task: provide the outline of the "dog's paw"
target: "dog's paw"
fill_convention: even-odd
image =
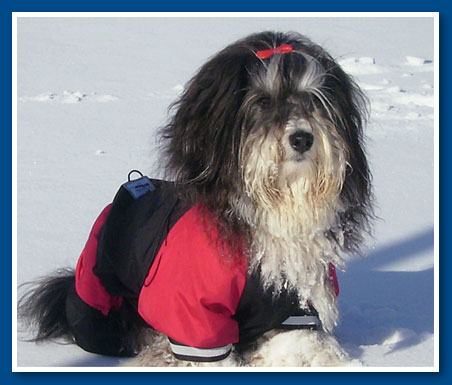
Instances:
[[[233,367],[240,366],[241,361],[236,353],[233,350],[230,355],[223,360],[212,362],[201,362],[178,360],[172,353],[167,337],[161,334],[156,334],[153,338],[152,342],[146,347],[135,357],[126,361],[122,362],[121,366],[126,367]]]
[[[148,343],[138,355],[131,359],[125,360],[120,366],[127,367],[168,367],[187,366],[184,361],[177,360],[173,355],[167,338],[163,334],[157,333],[152,333],[149,338]]]
[[[233,353],[223,360],[211,362],[200,362],[179,360],[170,353],[163,351],[156,350],[155,347],[148,347],[142,351],[139,355],[122,363],[122,367],[238,367],[241,363],[237,356]]]
[[[158,350],[153,347],[147,347],[135,357],[123,362],[120,366],[127,367],[171,367],[180,366],[177,361],[172,354],[164,351]]]
[[[259,341],[257,349],[252,352],[247,358],[247,364],[250,366],[291,367],[309,367],[332,366],[361,366],[357,360],[351,360],[349,356],[340,346],[336,339],[332,336],[320,331],[296,330],[292,331],[280,332],[272,331],[263,336]]]

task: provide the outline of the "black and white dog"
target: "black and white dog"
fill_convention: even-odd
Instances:
[[[37,340],[56,337],[67,337],[88,351],[124,356],[139,355],[129,364],[137,366],[241,365],[260,366],[314,366],[347,364],[349,359],[332,335],[338,316],[336,275],[333,268],[344,266],[343,253],[358,253],[373,220],[371,178],[364,150],[363,133],[367,102],[356,84],[324,49],[297,33],[264,32],[251,35],[230,45],[211,58],[190,81],[173,107],[174,115],[162,130],[169,175],[175,182],[150,181],[152,188],[144,197],[124,198],[132,202],[134,213],[118,211],[114,203],[104,214],[92,236],[95,257],[83,254],[76,272],[44,280],[25,294],[20,303],[19,312],[38,326]],[[172,204],[160,215],[164,236],[152,236],[142,230],[150,200]],[[117,228],[123,215],[129,215],[128,228],[140,218],[141,227],[118,244],[125,231]],[[147,250],[156,237],[160,239],[151,257],[141,258],[130,254],[130,250]],[[137,259],[146,263],[134,264],[132,277],[141,276],[131,285],[123,262]],[[91,293],[88,281],[104,294],[104,308]],[[108,329],[102,342],[93,342]],[[128,193],[120,191],[118,201]],[[83,326],[87,321],[94,333]]]

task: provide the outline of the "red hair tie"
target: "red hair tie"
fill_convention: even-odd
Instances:
[[[256,56],[260,58],[261,59],[265,59],[271,57],[273,54],[278,53],[283,54],[288,53],[293,51],[293,49],[292,45],[288,44],[283,44],[273,49],[265,50],[261,50],[256,52]]]

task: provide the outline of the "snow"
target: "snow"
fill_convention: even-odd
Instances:
[[[433,368],[436,362],[434,356],[438,348],[434,313],[434,194],[434,26],[432,17],[352,18],[248,18],[29,18],[19,17],[17,28],[17,285],[66,266],[74,266],[97,213],[111,200],[131,169],[139,169],[153,177],[162,176],[156,129],[165,123],[168,106],[183,89],[183,85],[206,59],[229,43],[250,33],[267,29],[299,31],[327,48],[356,79],[366,92],[372,104],[371,117],[367,131],[369,156],[378,206],[375,233],[365,258],[351,260],[345,272],[339,273],[341,321],[336,333],[340,342],[354,359],[360,360],[365,367]],[[36,344],[22,341],[27,332],[19,332],[17,340],[17,365],[19,370],[25,367],[111,367],[119,365],[119,360],[91,355],[74,346],[51,343]]]

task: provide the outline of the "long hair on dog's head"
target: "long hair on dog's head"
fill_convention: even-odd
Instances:
[[[195,203],[200,202],[218,218],[222,236],[232,245],[245,239],[250,250],[251,266],[273,264],[266,274],[269,281],[275,281],[274,270],[280,270],[281,279],[290,278],[290,257],[278,260],[276,253],[286,256],[297,251],[299,255],[293,262],[328,259],[322,254],[333,254],[332,261],[339,264],[338,251],[358,252],[363,239],[363,231],[368,231],[372,212],[371,177],[363,146],[363,125],[366,115],[366,100],[356,84],[324,49],[297,33],[264,32],[251,35],[230,45],[211,58],[190,81],[180,98],[173,106],[174,113],[168,125],[163,128],[169,169],[186,198]]]

